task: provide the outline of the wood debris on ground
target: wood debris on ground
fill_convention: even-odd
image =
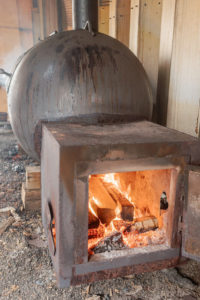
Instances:
[[[14,217],[11,216],[9,217],[8,218],[3,220],[2,222],[1,220],[0,227],[0,235],[2,235],[8,228],[9,227],[13,224],[15,220]]]

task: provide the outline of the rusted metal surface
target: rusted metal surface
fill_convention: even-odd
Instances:
[[[91,25],[93,31],[97,32],[98,30],[98,0],[72,0],[73,18],[73,29],[84,29],[85,25],[88,20]]]
[[[95,281],[110,279],[118,277],[121,277],[132,274],[137,274],[147,272],[151,272],[162,269],[174,267],[178,265],[180,260],[180,257],[176,256],[178,257],[176,257],[172,259],[168,259],[154,262],[129,266],[109,270],[94,272],[82,275],[73,275],[72,279],[71,280],[71,285],[76,285],[94,282]]]
[[[93,36],[86,30],[77,30],[73,31],[68,31],[56,34],[39,43],[25,54],[19,62],[12,77],[9,89],[8,98],[8,106],[12,128],[21,145],[27,153],[36,159],[40,159],[35,149],[34,141],[35,127],[41,120],[52,121],[80,115],[101,114],[129,115],[139,119],[151,119],[152,111],[152,98],[150,86],[144,70],[141,64],[131,51],[125,46],[118,41],[108,36],[99,33]]]
[[[190,258],[200,261],[200,167],[190,166],[188,173],[188,190],[187,201],[185,209],[185,215],[183,221],[182,219],[183,225],[183,229],[182,227],[183,233],[183,255]]]
[[[70,124],[89,125],[93,125],[120,124],[124,124],[139,121],[141,121],[141,119],[145,119],[145,115],[143,118],[142,116],[138,117],[131,115],[124,115],[106,114],[101,113],[103,114],[98,113],[100,114],[92,114],[82,115],[64,118],[64,119],[60,118],[59,123],[60,124]],[[34,138],[35,150],[37,153],[39,158],[41,151],[42,130],[42,125],[50,123],[51,124],[55,124],[59,122],[57,121],[53,121],[49,122],[44,120],[40,120],[36,126],[35,129]]]
[[[194,154],[191,150],[196,145],[200,146],[200,141],[192,137],[146,121],[123,124],[102,124],[96,125],[88,124],[82,120],[82,124],[56,123],[48,123],[43,125],[42,144],[42,198],[43,220],[44,227],[47,228],[48,224],[45,207],[50,200],[56,223],[56,253],[51,252],[54,265],[60,286],[66,286],[71,284],[71,278],[73,284],[99,279],[106,274],[108,268],[108,277],[121,276],[121,269],[127,270],[134,262],[129,257],[124,260],[120,257],[95,262],[88,261],[88,175],[111,172],[124,172],[140,170],[172,169],[168,213],[168,224],[166,236],[171,252],[166,250],[166,257],[162,257],[159,249],[154,256],[144,255],[141,261],[135,257],[135,263],[143,266],[134,266],[130,272],[149,270],[145,263],[152,263],[153,268],[158,268],[156,261],[172,259],[177,263],[181,245],[181,236],[179,225],[179,220],[182,215],[183,204],[182,200],[185,169]],[[120,266],[120,270],[115,272],[115,265]],[[149,262],[144,256],[148,256]],[[91,274],[95,272],[99,274]]]

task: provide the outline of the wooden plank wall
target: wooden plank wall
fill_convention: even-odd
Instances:
[[[125,0],[117,0],[116,15],[116,20],[117,24],[116,31],[116,38],[127,46],[129,46],[129,42],[130,24],[130,17],[131,1],[129,0],[123,1]]]
[[[7,71],[12,72],[17,58],[40,40],[47,36],[54,31],[58,29],[58,15],[57,0],[34,0],[0,0],[0,66],[6,69]],[[7,96],[5,91],[0,87],[0,113],[7,112]]]
[[[61,0],[62,6],[62,24],[63,30],[72,30],[72,0]]]
[[[130,28],[129,43],[129,47],[132,52],[137,56],[138,54],[138,44],[139,26],[140,6],[140,0],[131,0],[130,20]]]
[[[52,1],[47,0],[43,0],[43,10],[44,28],[44,36],[47,37],[52,33],[56,31],[58,31],[58,15],[57,0],[50,0]]]
[[[32,0],[0,0],[0,63],[0,67],[4,68],[8,71],[12,71],[17,58],[20,55],[25,51],[32,46],[33,42],[32,27]],[[7,112],[7,96],[5,90],[0,89],[0,112]]]
[[[153,90],[154,102],[154,120],[162,124],[181,131],[195,136],[199,136],[200,118],[200,36],[200,20],[199,16],[200,4],[199,0],[130,0],[125,1],[121,0],[112,0],[109,7],[109,35],[117,38],[129,47],[142,63],[147,73]]]
[[[158,1],[146,0],[140,0],[139,11],[138,39],[138,50],[137,55],[139,59],[142,63],[147,73],[152,88],[153,94],[154,106],[156,106],[157,83],[158,77],[159,52],[160,46],[161,17],[162,11],[162,0]]]
[[[116,38],[116,32],[117,34],[116,30],[117,24],[116,20],[117,6],[117,0],[113,0],[110,2],[109,9],[109,35],[114,38]]]
[[[100,5],[99,8],[99,17],[98,15],[99,21],[99,32],[109,35],[109,5]]]
[[[200,0],[177,0],[176,3],[175,22],[172,53],[171,60],[171,65],[169,81],[169,89],[168,104],[167,123],[168,126],[192,135],[199,137],[200,107],[200,18],[199,14],[200,10]]]
[[[176,0],[163,0],[162,9],[161,25],[160,42],[160,48],[159,61],[158,72],[157,95],[157,122],[162,125],[166,125],[167,121],[168,100],[169,90],[169,84],[171,65],[171,61],[173,45],[173,38],[174,32],[175,20]]]
[[[163,0],[154,1],[156,0],[112,0],[109,7],[110,8],[108,28],[107,30],[112,37],[115,37],[131,49],[135,55],[137,55],[144,67],[148,75],[153,92],[154,106],[155,115],[154,120],[156,117],[156,100],[157,94],[158,72],[159,63],[160,43],[161,21]],[[103,14],[99,21],[101,25],[105,21]]]

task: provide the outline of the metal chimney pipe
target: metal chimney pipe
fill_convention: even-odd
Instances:
[[[86,24],[87,24],[88,20],[94,32],[95,32],[99,31],[98,30],[98,0],[72,0],[72,5],[73,25],[73,29],[84,29]]]

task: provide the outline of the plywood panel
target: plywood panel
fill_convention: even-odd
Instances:
[[[18,27],[18,20],[17,7],[16,0],[0,0],[0,27],[2,27],[2,26],[6,28],[7,27]]]
[[[18,25],[20,37],[20,40],[21,46],[24,52],[28,49],[33,45],[33,41],[32,22],[32,0],[16,0],[17,5]]]
[[[40,37],[43,41],[45,35],[44,22],[44,1],[42,0],[38,0],[38,5],[40,20]],[[34,29],[35,25],[33,22],[33,27]]]
[[[167,125],[170,127],[195,136],[199,136],[200,106],[200,19],[199,15],[200,7],[200,0],[177,0],[176,14],[173,48],[171,66],[169,90],[168,112]]]
[[[130,14],[131,0],[125,0],[127,1],[121,0],[117,0],[117,39],[126,45],[129,46],[129,41],[130,23]]]
[[[175,18],[176,0],[163,0],[162,9],[161,31],[160,38],[160,43],[159,66],[158,78],[157,91],[157,122],[162,125],[166,125],[167,117],[168,98],[169,86],[170,75],[171,63],[173,43],[173,38]]]
[[[38,39],[42,39],[41,35],[40,18],[40,13],[39,8],[33,8],[32,11],[32,17],[33,33],[33,37],[32,39],[34,44],[35,44],[40,40]]]
[[[116,18],[117,20],[116,16],[117,2],[117,0],[112,0],[109,5],[109,35],[114,38],[116,38]]]
[[[0,28],[0,66],[4,68],[8,71],[11,71],[18,56],[23,52],[21,47],[20,40],[19,30],[17,29],[10,29]]]
[[[44,14],[45,32],[45,36],[48,36],[53,32],[57,30],[58,30],[58,13],[57,4],[57,0],[50,0],[52,1],[45,0],[44,3],[43,10],[44,8]]]
[[[32,30],[32,0],[16,0],[17,5],[18,23],[18,27],[20,28],[24,28]]]
[[[20,37],[18,29],[10,29],[0,28],[0,67],[4,67],[6,71],[12,71],[16,62],[17,58],[22,51],[20,44]],[[0,88],[0,112],[7,112],[7,95],[4,89]]]
[[[99,14],[99,32],[103,33],[108,35],[109,33],[109,6],[107,5],[105,6],[99,6],[98,12]]]
[[[0,112],[7,112],[7,95],[5,89],[1,88],[0,89]]]
[[[0,63],[0,67],[4,68],[7,72],[12,72],[15,66],[15,64],[19,56],[32,46],[33,42],[32,29],[32,0],[0,0]],[[7,112],[7,96],[5,90],[0,89],[0,112]]]
[[[23,50],[23,52],[27,51],[29,49],[33,46],[33,32],[31,31],[20,31],[20,38],[21,46]]]
[[[130,19],[130,29],[129,46],[130,50],[137,56],[138,52],[138,39],[139,21],[139,16],[140,0],[131,0],[131,4]]]
[[[153,92],[154,104],[156,101],[157,85],[159,56],[160,40],[161,19],[162,9],[162,0],[158,1],[146,0],[140,0],[140,6],[139,29],[139,34],[138,38],[139,42],[138,47],[138,57],[142,63],[146,71],[150,81]]]

